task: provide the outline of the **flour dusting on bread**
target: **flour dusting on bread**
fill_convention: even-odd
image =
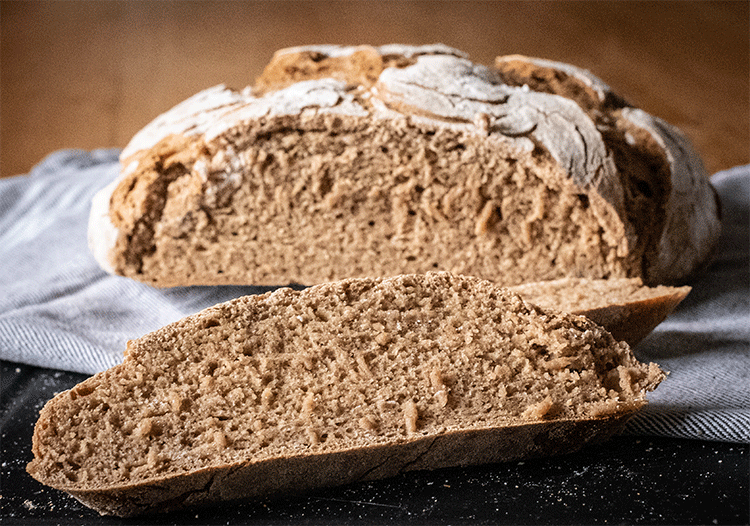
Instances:
[[[105,269],[158,286],[209,284],[312,284],[349,277],[384,276],[442,270],[482,277],[506,285],[568,277],[601,278],[641,278],[647,285],[681,281],[706,262],[719,236],[718,206],[701,162],[683,136],[668,124],[628,105],[595,76],[574,66],[516,56],[501,57],[490,67],[471,62],[463,53],[443,46],[389,46],[310,46],[279,51],[255,84],[240,91],[218,86],[197,94],[159,117],[137,134],[122,154],[123,176],[95,199],[90,240],[93,251]]]

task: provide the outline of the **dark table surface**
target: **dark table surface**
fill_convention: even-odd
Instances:
[[[85,379],[85,375],[38,368],[0,361],[0,523],[5,524],[319,524],[636,524],[750,524],[750,445],[643,436],[618,436],[603,445],[590,446],[575,454],[550,458],[484,466],[409,473],[387,480],[363,483],[272,500],[227,504],[177,513],[126,520],[100,516],[61,492],[42,486],[25,473],[25,466],[31,459],[31,438],[37,413],[49,398]]]

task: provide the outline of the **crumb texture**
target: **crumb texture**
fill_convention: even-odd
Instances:
[[[281,130],[243,130],[241,143],[219,150],[197,170],[189,171],[180,164],[156,165],[151,169],[180,175],[164,182],[162,191],[149,184],[155,207],[163,205],[158,222],[149,220],[151,212],[138,216],[143,227],[127,241],[131,250],[123,250],[124,264],[158,285],[211,282],[274,284],[291,282],[313,284],[350,276],[387,275],[444,270],[513,283],[558,278],[563,271],[582,276],[624,276],[636,271],[637,265],[630,259],[617,257],[618,247],[608,243],[595,211],[570,184],[548,176],[555,168],[548,164],[548,172],[540,172],[538,164],[517,161],[513,156],[501,155],[484,141],[462,132],[439,130],[425,134],[423,129],[405,122],[400,128],[383,127],[377,123],[327,116],[311,129],[292,116]],[[339,131],[334,136],[327,130],[338,120]],[[205,175],[210,184],[204,185],[196,171]]]
[[[516,56],[499,58],[492,68],[475,64],[458,51],[440,45],[416,47],[393,45],[378,47],[309,46],[278,51],[255,85],[240,91],[219,86],[197,94],[154,120],[134,137],[122,155],[122,180],[95,200],[91,247],[106,269],[158,286],[229,284],[313,284],[350,277],[384,276],[440,270],[478,276],[505,285],[570,277],[599,278],[640,278],[649,285],[681,280],[706,260],[719,237],[718,208],[700,160],[684,138],[667,124],[627,105],[596,77],[573,66]]]
[[[125,363],[91,378],[52,400],[43,410],[35,430],[31,474],[44,483],[78,494],[114,492],[156,484],[165,487],[179,476],[185,492],[197,491],[190,481],[204,488],[209,470],[261,470],[267,462],[288,462],[251,485],[250,493],[278,488],[294,462],[319,466],[329,478],[318,482],[332,485],[347,479],[346,468],[325,463],[326,455],[373,451],[444,439],[440,450],[471,464],[471,455],[457,456],[462,434],[527,425],[593,421],[631,413],[646,403],[645,395],[664,378],[657,365],[637,362],[626,344],[616,342],[608,333],[585,318],[543,310],[486,281],[440,273],[384,279],[352,279],[296,291],[286,289],[221,304],[129,343]],[[499,447],[490,441],[485,450]],[[155,504],[146,499],[141,508]]]

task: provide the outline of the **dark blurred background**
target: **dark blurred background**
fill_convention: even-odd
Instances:
[[[0,6],[0,177],[25,173],[48,153],[63,148],[121,147],[148,121],[201,89],[221,83],[240,88],[252,82],[277,48],[314,43],[368,44],[441,42],[462,49],[478,62],[491,64],[496,55],[520,53],[573,63],[594,72],[630,102],[682,128],[701,153],[710,172],[750,162],[750,16],[747,1],[561,1],[263,1],[1,1]]]

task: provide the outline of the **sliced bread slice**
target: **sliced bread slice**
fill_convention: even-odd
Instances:
[[[296,291],[286,288],[262,295],[243,297],[215,306],[130,342],[124,362],[55,397],[43,408],[32,438],[34,457],[27,470],[40,482],[67,492],[103,514],[126,516],[228,499],[249,498],[391,476],[402,471],[495,462],[575,451],[591,441],[604,440],[623,426],[627,418],[646,403],[646,392],[654,389],[665,376],[656,364],[640,364],[627,346],[584,317],[546,311],[487,281],[440,272],[380,279],[349,279]]]
[[[648,287],[638,278],[605,279],[566,278],[557,280],[531,283],[510,287],[511,290],[521,295],[525,300],[543,307],[585,316],[603,327],[612,334],[615,339],[625,341],[632,347],[638,344],[660,324],[691,291],[690,286],[674,287],[664,286]]]

